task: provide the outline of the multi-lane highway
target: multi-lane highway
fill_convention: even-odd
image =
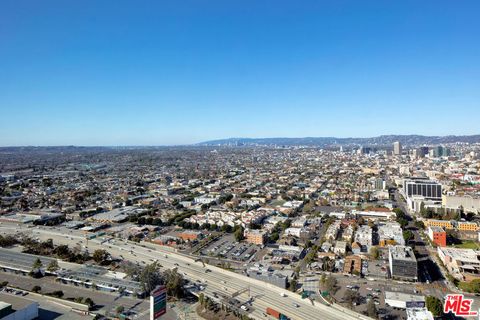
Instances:
[[[205,287],[204,294],[211,297],[229,295],[249,286],[250,292],[241,293],[237,298],[243,303],[253,298],[248,313],[250,317],[257,319],[267,319],[265,312],[267,307],[273,308],[291,318],[300,320],[315,319],[329,320],[338,319],[370,319],[338,305],[328,306],[315,302],[313,306],[309,299],[302,300],[300,296],[277,287],[257,280],[210,265],[203,266],[202,262],[195,262],[194,258],[186,256],[173,252],[168,248],[150,245],[143,246],[136,243],[122,240],[117,240],[101,243],[102,239],[89,240],[87,245],[85,235],[78,231],[56,228],[45,227],[27,228],[21,225],[7,225],[3,223],[0,227],[0,233],[11,233],[22,232],[44,240],[51,238],[55,244],[67,244],[74,247],[80,241],[87,246],[89,251],[101,248],[106,250],[116,257],[122,257],[127,260],[144,265],[151,263],[156,260],[165,268],[173,268],[177,267],[179,272],[183,274],[185,278],[195,282],[200,282]]]

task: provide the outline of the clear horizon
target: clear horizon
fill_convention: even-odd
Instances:
[[[295,4],[285,1],[210,2],[204,6],[190,0],[185,3],[145,1],[140,3],[84,1],[80,3],[55,1],[0,2],[0,146],[144,146],[183,145],[233,137],[371,137],[394,134],[415,134],[433,136],[478,134],[478,120],[480,116],[480,42],[479,1],[465,1],[460,4],[447,1],[406,1],[395,3],[380,1],[309,1]]]

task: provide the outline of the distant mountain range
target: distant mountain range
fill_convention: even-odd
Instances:
[[[397,141],[404,145],[433,145],[459,142],[468,143],[480,143],[480,135],[458,136],[433,136],[411,135],[382,135],[382,136],[367,138],[346,138],[324,137],[285,138],[232,138],[215,140],[198,143],[197,145],[206,146],[262,145],[267,146],[315,146],[324,147],[336,145],[346,145],[384,146],[391,145]]]

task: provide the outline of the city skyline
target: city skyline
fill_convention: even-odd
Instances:
[[[0,3],[0,69],[0,110],[3,120],[0,130],[0,146],[97,145],[180,145],[233,137],[371,137],[388,134],[469,135],[478,133],[480,66],[477,59],[480,49],[477,39],[480,23],[476,17],[479,7],[477,2],[463,2],[462,6],[445,1],[386,3],[380,1],[362,2],[307,2],[300,5],[281,2],[222,3],[214,2],[201,6],[192,2],[182,6],[173,3],[155,2],[138,6],[115,2],[71,4],[29,1],[21,3]]]

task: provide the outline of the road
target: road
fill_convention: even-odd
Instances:
[[[451,285],[443,273],[436,260],[434,248],[429,247],[427,243],[423,239],[417,227],[415,226],[414,221],[405,202],[397,189],[395,192],[395,201],[398,207],[403,210],[409,219],[408,224],[406,228],[412,232],[414,236],[416,255],[419,262],[418,264],[419,274],[419,280],[431,285],[426,286],[430,294],[442,299],[447,292],[456,292],[455,287]]]
[[[88,248],[91,252],[97,249],[106,249],[114,256],[123,258],[143,265],[151,263],[156,258],[164,268],[173,268],[178,267],[178,271],[191,281],[199,281],[205,284],[204,294],[213,297],[215,293],[230,294],[250,286],[250,295],[253,299],[248,316],[257,319],[266,319],[265,311],[268,306],[284,314],[293,320],[316,319],[328,320],[341,319],[369,319],[369,318],[337,305],[327,306],[319,303],[311,304],[310,299],[302,300],[300,296],[264,282],[209,265],[203,266],[202,262],[194,262],[193,258],[172,252],[167,248],[152,245],[151,248],[144,247],[136,243],[122,240],[101,244],[99,240],[88,240]],[[55,244],[66,244],[74,247],[80,239],[85,243],[85,237],[82,232],[56,227],[46,227],[28,228],[22,225],[9,226],[4,223],[0,227],[0,232],[14,234],[20,231],[43,240],[51,238]],[[246,292],[236,298],[245,303],[250,298]],[[286,293],[287,297],[282,297],[280,293]],[[210,268],[210,272],[205,271]]]

